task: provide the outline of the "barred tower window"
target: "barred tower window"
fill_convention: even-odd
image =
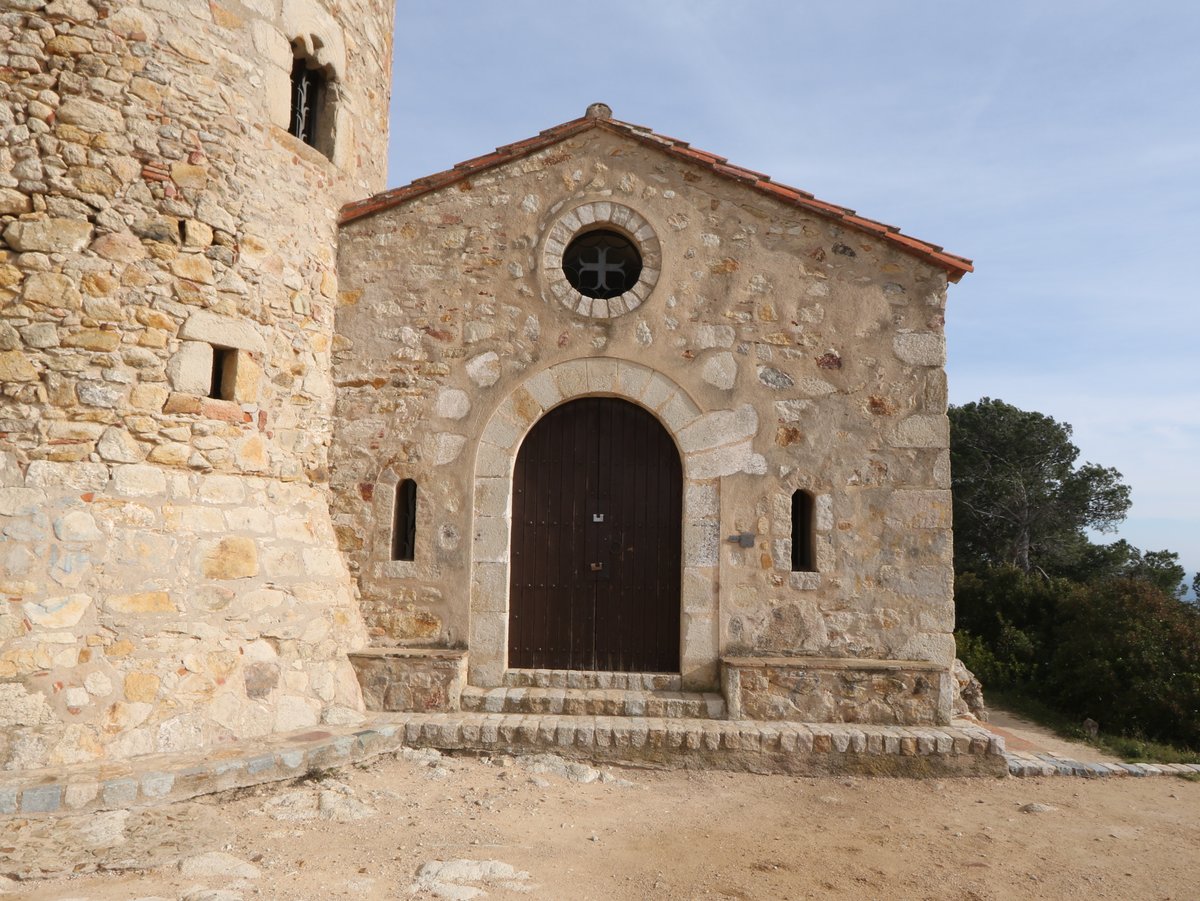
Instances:
[[[307,53],[304,42],[299,39],[293,43],[294,61],[291,76],[291,98],[288,131],[332,160],[333,152],[336,84],[328,69]],[[321,45],[317,38],[309,38],[315,49],[319,49]]]

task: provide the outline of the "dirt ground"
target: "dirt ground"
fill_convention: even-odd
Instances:
[[[1086,780],[1073,778],[908,780],[852,778],[804,778],[587,767],[555,759],[442,757],[433,752],[410,752],[316,780],[266,788],[235,798],[201,799],[125,822],[124,841],[108,859],[149,869],[15,883],[0,888],[29,899],[107,901],[147,898],[229,901],[260,899],[546,898],[551,899],[1195,899],[1200,898],[1200,784],[1173,777]]]

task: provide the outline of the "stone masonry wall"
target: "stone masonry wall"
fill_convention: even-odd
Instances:
[[[325,498],[333,394],[329,366],[336,292],[336,215],[341,203],[382,188],[390,72],[392,0],[0,0],[0,533],[0,735],[0,766],[16,768],[190,746],[339,717],[361,704],[342,650],[363,641],[349,578],[335,551]],[[292,40],[298,40],[334,77],[331,159],[286,133]],[[224,396],[209,398],[215,348],[229,356]]]
[[[357,718],[361,704],[357,682],[345,657],[345,643],[358,635],[358,613],[332,533],[324,492],[303,482],[197,473],[144,464],[109,467],[102,463],[31,462],[23,475],[12,454],[0,455],[0,520],[6,525],[2,551],[7,601],[0,609],[0,760],[11,770],[157,752],[197,749],[225,741]]]
[[[548,404],[588,391],[593,367],[572,369],[574,359],[610,367],[591,390],[631,397],[657,411],[685,453],[684,643],[702,644],[711,618],[715,635],[696,680],[715,685],[717,656],[722,653],[909,659],[949,665],[953,656],[950,510],[943,325],[946,274],[867,236],[769,199],[608,131],[591,130],[517,161],[343,226],[335,372],[338,391],[333,490],[334,524],[357,580],[372,641],[382,644],[462,644],[473,634],[472,591],[489,611],[506,592],[506,538],[492,539],[490,514],[507,515],[507,473],[520,438]],[[565,310],[551,261],[571,229],[621,206],[637,214],[628,230],[655,236],[652,284],[634,309],[611,317]],[[391,562],[388,555],[394,485],[410,477],[420,486],[415,561]],[[817,573],[790,573],[790,496],[799,487],[815,496]],[[754,533],[752,549],[726,543],[726,535]],[[623,378],[641,379],[633,393],[612,387]],[[472,670],[481,650],[471,645]]]

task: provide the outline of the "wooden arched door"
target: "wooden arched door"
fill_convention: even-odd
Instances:
[[[513,490],[508,666],[514,668],[679,672],[682,475],[681,459],[672,438],[653,415],[634,404],[614,398],[590,397],[571,401],[547,413],[526,436],[516,459]]]

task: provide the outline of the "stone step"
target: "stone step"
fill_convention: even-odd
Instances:
[[[449,713],[393,713],[386,720],[401,729],[405,746],[501,754],[553,753],[565,757],[664,768],[705,768],[803,775],[843,773],[889,776],[1003,775],[1007,770],[1003,739],[974,726],[912,727],[715,720],[711,719],[483,713],[462,711]]]
[[[712,693],[689,693],[667,690],[643,690],[584,688],[504,687],[489,689],[468,686],[463,690],[461,704],[464,711],[492,713],[514,713],[586,716],[606,716],[723,719],[727,713],[722,695]]]
[[[505,687],[639,690],[652,691],[680,691],[682,687],[680,674],[542,669],[510,669],[505,673],[504,682]]]

